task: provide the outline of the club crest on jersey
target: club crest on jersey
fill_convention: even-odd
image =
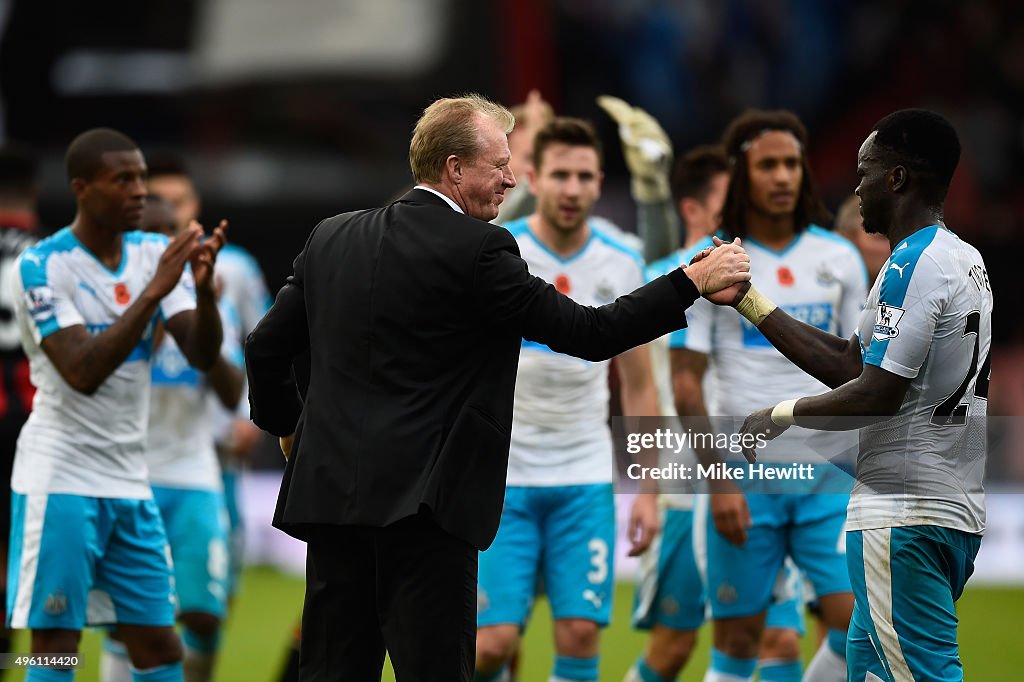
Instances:
[[[131,298],[130,292],[124,283],[119,283],[115,285],[114,290],[115,301],[120,305],[126,305],[130,302]]]
[[[28,309],[29,314],[37,323],[41,323],[53,317],[54,313],[53,292],[52,288],[45,286],[40,286],[26,290],[24,294]]]
[[[816,274],[816,279],[820,286],[827,287],[836,284],[838,280],[836,275],[833,271],[827,264],[823,264],[818,270]]]
[[[896,338],[899,334],[898,325],[906,310],[880,302],[876,310],[876,321],[872,337],[878,341],[884,341],[892,338]]]
[[[616,299],[615,291],[610,282],[602,281],[597,287],[595,291],[595,299],[600,303],[605,304],[610,303]]]

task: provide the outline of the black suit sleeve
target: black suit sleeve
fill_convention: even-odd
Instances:
[[[690,279],[678,269],[607,305],[595,308],[577,304],[545,281],[530,274],[525,261],[520,256],[514,237],[505,230],[494,230],[484,239],[476,265],[475,286],[478,307],[491,322],[515,327],[524,338],[546,344],[553,350],[594,361],[608,359],[626,350],[686,326],[685,311],[700,295]]]
[[[293,273],[279,292],[271,308],[249,335],[245,347],[245,362],[249,386],[250,417],[257,426],[279,437],[294,433],[303,405],[293,372],[293,359],[309,349],[309,336],[304,295],[304,263],[312,238],[312,234],[304,249],[295,260]]]

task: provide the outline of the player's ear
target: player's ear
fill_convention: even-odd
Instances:
[[[897,165],[891,172],[889,176],[889,182],[890,190],[894,192],[899,192],[906,183],[908,175],[906,168],[901,165]]]
[[[81,178],[73,178],[70,183],[71,189],[76,198],[80,198],[85,191],[87,186],[87,181]]]
[[[538,179],[539,173],[535,166],[532,163],[527,166],[526,175],[528,182],[528,186],[531,193],[536,196],[538,192]]]

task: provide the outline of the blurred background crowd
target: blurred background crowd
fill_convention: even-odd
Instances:
[[[871,124],[887,112],[905,106],[926,106],[946,114],[961,132],[964,154],[947,203],[947,224],[983,251],[997,300],[991,415],[1024,416],[1024,327],[1012,304],[1024,209],[1024,6],[1012,0],[775,0],[517,0],[508,4],[465,0],[169,0],[82,2],[67,0],[0,0],[0,139],[28,144],[41,161],[40,216],[50,231],[69,222],[74,206],[63,171],[62,152],[76,133],[99,124],[125,131],[147,151],[172,149],[186,157],[203,196],[205,223],[228,217],[233,241],[249,249],[260,261],[272,291],[278,289],[311,228],[324,216],[383,203],[411,182],[406,159],[411,127],[422,108],[437,96],[475,90],[511,106],[537,88],[557,112],[593,119],[606,142],[606,185],[598,212],[633,230],[636,216],[613,122],[595,106],[595,96],[609,92],[651,112],[667,130],[678,151],[719,138],[724,122],[747,107],[792,109],[811,130],[810,160],[833,211],[855,186],[855,151]],[[1024,454],[1012,420],[997,424],[999,453],[990,458],[990,480],[1024,482]]]

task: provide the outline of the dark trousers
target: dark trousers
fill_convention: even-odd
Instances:
[[[380,682],[386,650],[389,654],[398,682],[471,682],[475,665],[478,552],[474,547],[442,530],[428,516],[420,514],[383,528],[356,526],[317,526],[307,535],[307,582],[302,624],[299,682]]]

